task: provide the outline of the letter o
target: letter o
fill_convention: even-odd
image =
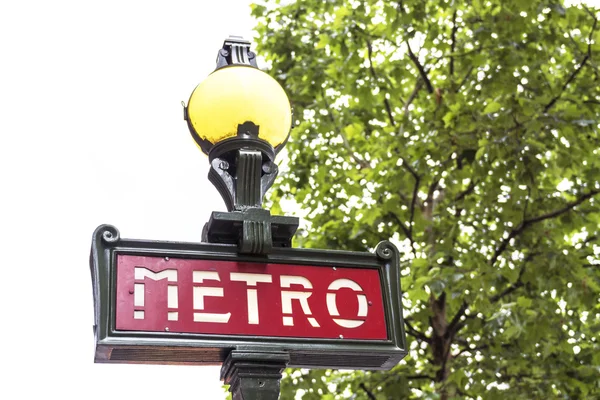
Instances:
[[[357,283],[349,279],[337,279],[329,285],[328,290],[338,290],[341,288],[349,288],[356,292],[363,291],[362,287]],[[337,293],[327,293],[326,298],[327,308],[329,313],[332,317],[336,317],[340,315],[337,306]],[[365,320],[355,319],[349,319],[333,318],[333,321],[340,326],[346,328],[356,328],[364,324]],[[358,303],[359,305],[357,317],[366,317],[368,313],[367,297],[363,294],[357,294]]]

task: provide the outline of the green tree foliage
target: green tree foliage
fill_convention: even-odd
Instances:
[[[258,54],[265,56],[273,76],[288,90],[298,120],[288,147],[290,167],[271,196],[275,204],[295,198],[310,222],[296,241],[300,246],[364,251],[388,237],[403,250],[402,288],[410,355],[390,372],[290,371],[282,386],[282,400],[293,399],[297,391],[306,399],[402,399],[406,398],[563,399],[600,398],[600,138],[600,28],[595,10],[582,6],[567,7],[558,0],[413,0],[385,1],[300,0],[253,5],[253,14],[258,20]]]

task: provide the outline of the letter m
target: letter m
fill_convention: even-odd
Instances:
[[[177,269],[167,269],[159,272],[155,272],[143,267],[134,267],[134,274],[135,281],[134,286],[134,319],[144,319],[145,315],[144,307],[145,305],[145,288],[144,279],[148,278],[155,281],[165,279],[169,282],[174,282],[175,284],[168,284],[167,289],[167,305],[169,309],[167,317],[169,321],[178,321],[178,313],[177,311],[178,305]]]

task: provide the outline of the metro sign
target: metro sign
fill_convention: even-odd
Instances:
[[[246,346],[267,346],[288,351],[291,358],[289,367],[389,369],[407,354],[402,323],[397,249],[388,242],[379,243],[374,253],[367,253],[276,248],[267,256],[239,255],[234,245],[145,241],[121,239],[116,228],[103,224],[94,233],[92,248],[92,272],[95,302],[96,362],[113,362],[211,364],[221,363],[230,350]]]
[[[379,273],[375,269],[328,268],[313,266],[228,261],[117,255],[116,329],[126,331],[174,332],[208,334],[255,335],[277,337],[334,338],[386,340],[387,335]]]

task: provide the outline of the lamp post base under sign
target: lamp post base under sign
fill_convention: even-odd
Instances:
[[[398,250],[391,242],[381,241],[372,252],[356,252],[291,248],[291,242],[298,225],[298,218],[272,215],[262,207],[262,198],[275,179],[278,168],[273,159],[287,139],[291,117],[246,121],[237,121],[237,133],[213,131],[216,141],[200,130],[208,126],[218,129],[220,125],[206,120],[214,111],[202,109],[218,103],[227,106],[227,102],[208,101],[221,92],[207,94],[207,86],[200,84],[193,93],[184,115],[196,143],[209,156],[211,167],[209,178],[224,199],[229,212],[213,212],[202,233],[202,243],[169,242],[123,239],[115,226],[100,225],[93,234],[90,262],[94,293],[96,362],[201,365],[221,365],[221,379],[229,386],[234,400],[275,400],[279,397],[282,372],[286,367],[309,368],[390,370],[407,354],[403,324]],[[219,67],[232,79],[236,70],[259,80],[261,93],[276,82],[258,70],[247,70],[256,67],[254,54],[249,51],[249,42],[230,37],[219,52],[217,70],[211,76],[220,86]],[[273,104],[259,104],[258,111],[281,109],[290,113],[289,103],[280,108],[287,98],[284,92],[264,97],[265,101],[278,100]],[[238,112],[245,113],[250,105],[241,101],[241,110],[226,110],[234,122]]]
[[[262,351],[259,349],[251,347],[247,349],[241,347],[230,352],[221,369],[221,380],[226,384],[230,385],[230,391],[234,400],[278,400],[280,392],[280,382],[283,371],[289,363],[290,357],[288,353],[284,351],[274,351],[273,349]]]

